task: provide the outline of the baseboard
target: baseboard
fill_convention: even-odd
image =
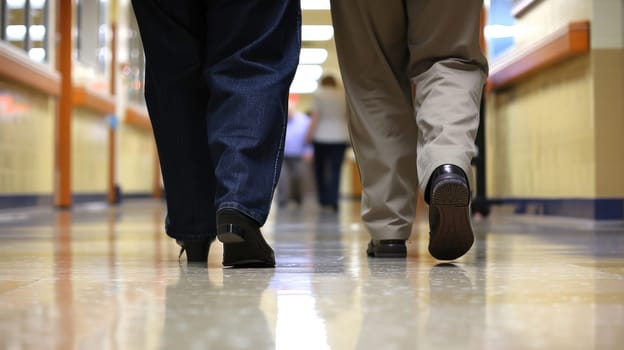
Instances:
[[[497,198],[492,199],[498,203],[515,206],[515,214],[525,214],[539,216],[565,217],[610,222],[624,221],[624,198],[597,198],[593,199],[571,198]]]
[[[13,194],[11,195],[0,195],[0,209],[24,208],[25,207],[48,206],[52,205],[53,201],[53,195],[23,194]]]
[[[0,195],[0,210],[5,209],[17,209],[29,207],[48,206],[54,206],[54,200],[53,195],[25,194],[12,194],[10,195]],[[78,193],[72,195],[72,204],[80,204],[92,202],[102,202],[106,203],[108,199],[106,193]],[[152,194],[139,192],[140,193],[121,193],[121,199],[148,199],[152,198]]]
[[[590,231],[616,231],[621,232],[624,228],[624,220],[596,220],[570,217],[554,216],[531,215],[514,215],[509,219],[524,225],[542,227],[553,227],[573,230]]]
[[[104,202],[108,201],[107,194],[102,192],[103,193],[76,193],[72,195],[72,203],[74,204],[78,204],[90,202]]]

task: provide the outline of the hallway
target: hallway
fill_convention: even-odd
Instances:
[[[344,201],[339,215],[321,212],[310,202],[301,209],[275,207],[263,231],[277,253],[276,269],[225,269],[221,267],[221,243],[213,244],[207,269],[178,262],[178,246],[163,233],[163,203],[149,200],[128,200],[118,207],[96,204],[75,206],[72,211],[57,211],[49,207],[0,211],[0,349],[436,349],[621,349],[624,341],[624,236],[621,227],[594,229],[576,227],[572,221],[540,222],[500,212],[474,224],[478,239],[469,254],[452,264],[441,264],[427,253],[427,212],[422,208],[408,248],[408,259],[368,259],[364,253],[368,238],[358,218],[359,202]]]

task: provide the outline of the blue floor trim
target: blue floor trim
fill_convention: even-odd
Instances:
[[[39,195],[21,194],[19,195],[0,195],[0,209],[6,209],[27,207],[40,206],[47,206],[52,205],[53,201],[52,195]]]
[[[74,194],[72,198],[74,203],[95,202],[100,202],[102,201],[107,202],[108,198],[106,193],[90,193],[86,194]],[[128,199],[145,199],[152,198],[152,193],[122,193],[117,194],[120,196],[120,201]]]
[[[0,209],[10,209],[39,206],[50,206],[54,205],[54,199],[52,195],[20,194],[14,195],[0,195]],[[72,204],[78,204],[90,202],[107,202],[107,193],[81,193],[72,195]],[[128,199],[147,199],[152,198],[152,193],[121,193],[121,200]]]
[[[121,196],[122,198],[120,199],[146,199],[153,198],[153,195],[150,193],[122,193]]]
[[[107,194],[105,193],[81,193],[77,194],[73,194],[72,197],[72,202],[73,204],[77,204],[89,202],[107,202]]]
[[[512,204],[516,206],[515,212],[519,214],[533,214],[551,216],[558,216],[571,217],[596,220],[624,220],[624,198],[594,199],[580,199],[576,198],[556,199],[530,198],[501,198],[496,200],[504,204]]]

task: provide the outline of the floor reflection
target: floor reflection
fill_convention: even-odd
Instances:
[[[179,349],[183,348],[194,349],[275,349],[275,337],[271,330],[276,327],[270,324],[264,312],[261,308],[262,303],[275,304],[275,293],[265,293],[274,275],[274,269],[238,269],[216,270],[197,265],[185,266],[181,264],[178,282],[167,287],[165,320],[161,340],[161,349]],[[274,300],[263,300],[263,296],[270,298]]]
[[[475,223],[476,242],[469,254],[453,263],[441,263],[429,257],[427,216],[420,212],[408,245],[408,259],[371,259],[364,254],[368,238],[358,218],[359,203],[345,200],[339,213],[320,212],[313,202],[300,207],[274,211],[263,230],[277,253],[276,269],[222,269],[222,245],[213,243],[208,263],[198,267],[178,259],[179,247],[163,233],[164,206],[158,201],[128,201],[117,207],[98,205],[77,206],[68,212],[45,208],[0,212],[0,349],[53,348],[156,349],[439,349],[621,349],[624,345],[624,235],[624,230],[573,229],[568,222],[542,227],[518,217],[499,215]]]

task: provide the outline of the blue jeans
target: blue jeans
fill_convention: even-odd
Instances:
[[[262,225],[266,220],[281,167],[287,112],[288,90],[298,63],[300,44],[300,5],[298,0],[176,0],[132,0],[142,37],[146,60],[146,77],[145,96],[160,159],[168,209],[166,223],[167,235],[180,240],[201,240],[214,238],[216,231],[216,210],[223,208],[236,208]]]

